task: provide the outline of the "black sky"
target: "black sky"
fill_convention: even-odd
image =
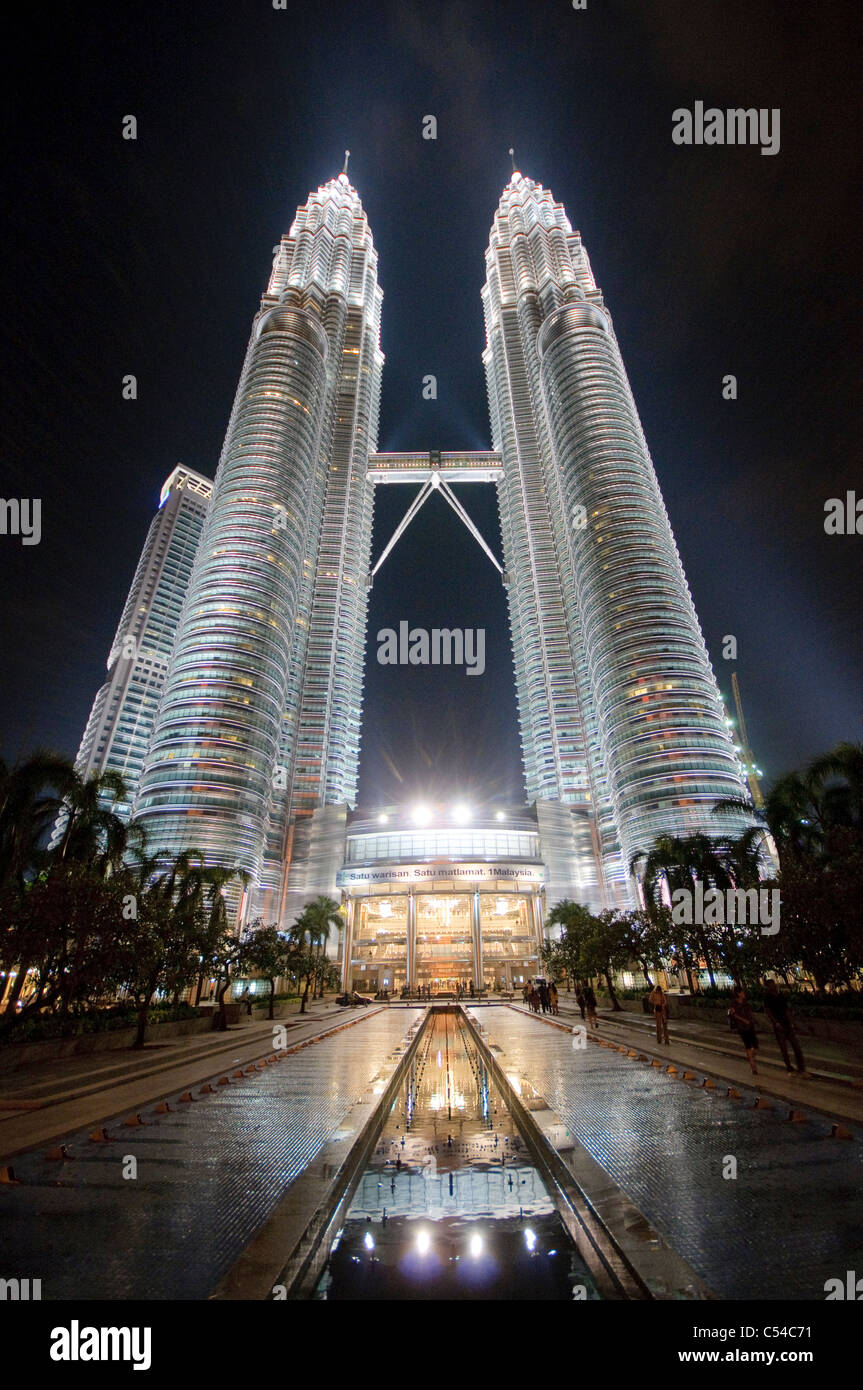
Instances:
[[[6,207],[2,496],[42,498],[42,543],[34,548],[0,536],[1,750],[9,758],[38,744],[75,752],[163,479],[178,460],[213,475],[249,331],[277,240],[310,190],[339,171],[345,146],[379,252],[384,301],[381,448],[489,448],[480,296],[489,228],[515,146],[521,171],[552,189],[580,230],[610,308],[721,689],[731,690],[721,638],[734,633],[750,737],[768,778],[863,730],[863,538],[824,535],[824,501],[863,486],[859,455],[859,5],[831,0],[805,7],[778,0],[590,0],[585,12],[562,0],[537,3],[305,4],[148,2],[39,7],[23,22],[11,85]],[[361,792],[364,803],[452,791],[522,797],[505,598],[493,568],[437,497],[380,572],[371,600]],[[403,618],[422,625],[487,628],[487,674],[378,667],[374,634]],[[781,108],[781,152],[672,144],[672,110],[694,104]],[[467,486],[460,494],[497,552],[499,537],[492,489]],[[377,489],[375,555],[410,498],[403,488]],[[138,376],[139,400],[121,400],[121,377]],[[138,141],[120,139],[124,114],[138,116]],[[724,374],[738,376],[739,400],[722,401]],[[421,379],[436,374],[438,401],[422,400]],[[422,140],[423,115],[437,116],[438,140]]]

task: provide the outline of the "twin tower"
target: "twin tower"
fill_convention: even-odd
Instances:
[[[293,899],[332,889],[333,873],[314,870],[315,844],[326,839],[327,809],[356,805],[374,491],[389,458],[376,452],[382,366],[377,255],[359,196],[344,172],[311,194],[276,250],[269,282],[255,320],[132,811],[156,851],[199,850],[209,863],[244,870],[246,886],[235,904],[242,918],[284,919]],[[630,859],[664,833],[733,831],[746,819],[710,816],[715,801],[747,791],[610,319],[579,235],[549,191],[515,171],[502,194],[486,256],[484,356],[495,453],[460,456],[461,476],[493,478],[498,494],[526,790],[555,865],[555,892],[599,907],[631,902]]]

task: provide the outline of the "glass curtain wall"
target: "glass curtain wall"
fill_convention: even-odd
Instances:
[[[499,894],[480,894],[480,922],[482,949],[483,980],[486,988],[496,990],[519,990],[526,979],[535,977],[538,970],[537,943],[531,920],[531,902],[525,895]]]
[[[437,992],[454,992],[459,984],[466,988],[475,975],[475,962],[473,945],[471,899],[468,895],[421,895],[416,897],[416,971],[417,983],[421,988],[428,987]]]
[[[384,990],[400,992],[407,980],[408,897],[403,896],[377,897],[356,901],[350,971],[351,988],[363,993],[376,993]]]

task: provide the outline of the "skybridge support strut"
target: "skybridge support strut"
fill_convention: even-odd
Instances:
[[[439,491],[498,571],[503,576],[503,569],[470,517],[449,486],[436,471],[432,471],[413,500],[372,570],[370,578],[374,577],[396,544],[434,490]]]

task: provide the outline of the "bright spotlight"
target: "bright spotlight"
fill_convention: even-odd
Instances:
[[[421,1230],[418,1234],[416,1244],[418,1253],[423,1256],[429,1253],[431,1246],[430,1233],[426,1230]]]
[[[366,1249],[370,1251],[375,1248],[375,1242],[371,1233],[367,1231],[364,1236],[364,1245]]]
[[[416,825],[427,825],[431,819],[431,812],[427,806],[423,805],[418,805],[412,810],[411,818]]]
[[[377,818],[379,824],[384,824],[388,823],[389,818],[386,813],[381,813]]]
[[[497,811],[495,817],[497,821],[502,821],[506,819],[506,813],[502,811]]]
[[[454,807],[452,812],[453,818],[457,823],[462,824],[466,823],[471,819],[472,813],[470,808],[462,803]]]
[[[536,1236],[534,1232],[531,1228],[526,1228],[524,1232],[525,1241],[528,1251],[533,1251],[536,1246]]]
[[[484,1245],[482,1237],[477,1233],[471,1236],[469,1249],[471,1256],[475,1259],[479,1258],[483,1252]]]

